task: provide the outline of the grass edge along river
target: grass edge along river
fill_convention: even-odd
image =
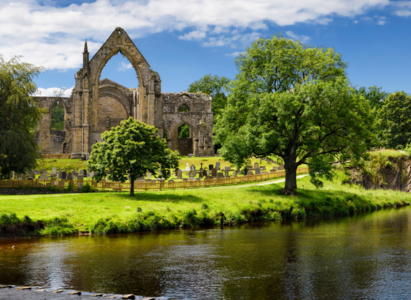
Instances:
[[[358,212],[372,211],[384,208],[405,206],[411,203],[411,193],[386,190],[365,190],[361,187],[340,184],[346,175],[340,171],[334,181],[326,181],[323,189],[316,189],[310,182],[308,176],[298,179],[298,196],[281,196],[279,191],[283,188],[284,182],[262,185],[256,185],[239,188],[239,186],[228,186],[190,190],[158,191],[139,192],[133,198],[127,193],[104,193],[70,194],[0,196],[0,228],[3,232],[11,229],[19,231],[19,235],[39,236],[48,235],[66,235],[79,233],[102,234],[139,232],[137,231],[194,227],[219,226],[257,221],[277,221],[287,219],[303,219],[309,217],[323,217],[344,216]]]

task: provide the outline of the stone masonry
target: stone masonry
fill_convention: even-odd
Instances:
[[[212,97],[202,93],[161,93],[161,80],[159,74],[151,70],[150,66],[124,30],[118,26],[90,61],[86,41],[83,54],[83,67],[75,74],[75,85],[71,97],[36,97],[38,104],[46,112],[43,117],[36,132],[37,141],[42,147],[42,153],[71,153],[72,158],[88,157],[94,143],[101,141],[101,134],[105,131],[120,124],[120,121],[132,117],[140,121],[158,128],[160,136],[166,136],[169,147],[174,150],[179,150],[181,155],[193,154],[199,156],[210,156],[214,154],[212,133],[213,127],[213,115],[211,109]],[[138,88],[129,89],[107,79],[100,80],[100,75],[108,60],[119,52],[129,60],[136,72],[138,81]],[[58,101],[63,106],[65,114],[64,119],[64,130],[51,130],[51,110]],[[185,124],[190,127],[190,135],[188,139],[178,139],[178,128]],[[189,111],[180,112],[182,105]]]

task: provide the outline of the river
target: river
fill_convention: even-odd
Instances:
[[[411,207],[387,210],[344,218],[324,220],[310,220],[295,222],[249,224],[221,229],[174,230],[123,235],[0,240],[0,284],[31,285],[107,293],[130,293],[138,295],[170,297],[188,299],[346,299],[371,298],[398,299],[411,298]]]

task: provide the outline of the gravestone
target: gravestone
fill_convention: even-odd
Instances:
[[[33,178],[35,178],[35,175],[33,171],[32,170],[28,170],[30,171],[27,171],[27,176]]]
[[[254,163],[254,169],[255,169],[259,168],[259,164],[257,163],[258,162]]]
[[[193,171],[197,170],[196,169],[194,165],[191,165],[191,166],[190,170]]]
[[[182,179],[182,172],[179,168],[177,171],[177,179]]]
[[[33,180],[33,178],[32,177],[28,177],[27,180]]]
[[[23,174],[21,177],[22,180],[27,180],[27,175]]]
[[[192,158],[193,154],[188,154],[188,158]]]
[[[229,175],[230,167],[225,167],[224,173],[225,171],[225,177],[229,177]]]
[[[57,173],[57,177],[58,179],[62,179],[62,172],[60,169]]]
[[[217,178],[224,178],[224,176],[223,172],[218,172],[217,174]]]
[[[217,175],[217,170],[218,169],[214,168],[212,170],[212,177],[216,177]]]
[[[213,179],[212,176],[206,176],[205,180],[206,178],[206,180]]]
[[[262,166],[261,165],[260,170],[266,170],[266,166]]]
[[[151,172],[148,172],[148,178],[152,178],[152,176]]]
[[[47,175],[47,170],[45,169],[44,168],[41,172],[41,174],[43,174]]]
[[[67,175],[67,180],[73,180],[73,176],[72,172],[68,172]]]
[[[39,178],[37,179],[42,180],[48,180],[49,179],[47,175],[48,174],[43,174],[45,173],[41,174]]]
[[[51,174],[50,177],[51,180],[56,180],[57,176],[56,174]]]
[[[189,173],[189,178],[192,179],[195,177],[196,173],[195,171],[191,170]]]
[[[211,163],[209,166],[209,171],[212,171],[213,169],[213,165]]]
[[[199,174],[199,178],[203,178],[204,174],[203,176],[203,170],[200,169]]]
[[[57,172],[57,171],[56,167],[53,167],[51,173],[52,174],[56,174]]]
[[[66,172],[62,172],[61,177],[62,180],[66,180],[67,178],[67,173]]]
[[[280,165],[278,168],[278,170],[284,170],[285,169],[283,165]]]
[[[216,162],[216,169],[219,170],[220,166],[220,162]]]
[[[278,168],[274,167],[269,171],[272,172],[276,172],[278,170],[276,169]]]
[[[86,177],[87,177],[87,170],[85,169],[83,169],[83,176]]]
[[[203,176],[207,176],[208,174],[207,175],[207,170],[203,170]]]
[[[168,183],[172,183],[173,185],[174,181],[175,180],[168,180]]]
[[[247,173],[247,175],[254,175],[252,171],[250,169]]]
[[[83,175],[79,174],[79,176],[78,174],[76,179],[79,181],[83,181]]]
[[[255,173],[256,175],[260,174],[260,168],[258,167],[256,168],[255,169]]]
[[[233,177],[237,177],[237,171],[234,171],[233,173]]]
[[[37,176],[38,175],[41,173],[37,170],[34,170],[34,172]]]

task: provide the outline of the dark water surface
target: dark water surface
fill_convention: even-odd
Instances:
[[[207,299],[302,299],[406,299],[411,297],[411,207],[397,210],[386,210],[364,215],[334,220],[321,220],[300,222],[256,224],[221,229],[181,230],[110,236],[0,240],[0,284],[32,285],[109,293],[131,293],[139,295]]]

